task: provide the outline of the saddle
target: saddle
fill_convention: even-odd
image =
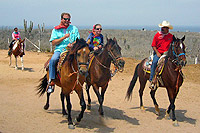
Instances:
[[[57,74],[59,74],[62,67],[62,66],[66,60],[69,53],[68,49],[67,51],[61,53],[60,56],[59,60],[56,66],[56,70]],[[44,65],[44,69],[46,69],[46,72],[49,68],[49,63],[52,57],[53,56],[51,56]]]
[[[164,68],[165,62],[166,53],[164,54],[159,58],[155,72],[155,74],[153,80],[153,84],[154,84],[158,87],[159,85],[159,81],[162,86],[164,85],[164,84],[160,75],[162,74]],[[153,54],[148,58],[146,58],[143,64],[143,69],[145,72],[150,74],[151,72],[151,67],[153,59]]]
[[[153,55],[152,55],[148,58],[146,58],[143,64],[143,70],[147,73],[151,73],[151,67],[153,59]],[[156,73],[159,75],[161,75],[164,67],[164,64],[166,55],[162,55],[158,61],[156,70],[155,74]]]

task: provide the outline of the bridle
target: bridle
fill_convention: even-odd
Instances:
[[[173,41],[172,48],[173,57],[176,57],[171,61],[174,62],[177,66],[181,66],[182,68],[183,64],[179,62],[183,61],[181,60],[183,59],[179,60],[179,57],[183,55],[184,57],[185,55],[185,53],[183,52],[178,54],[175,50],[175,45]]]

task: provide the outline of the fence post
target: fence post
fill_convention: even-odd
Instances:
[[[38,40],[39,46],[39,48],[38,52],[41,52],[40,45],[40,40]]]
[[[50,41],[50,52],[52,52],[52,43]]]
[[[198,54],[195,58],[195,64],[198,64]]]

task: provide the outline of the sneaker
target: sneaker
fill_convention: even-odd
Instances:
[[[55,84],[52,82],[48,84],[47,87],[47,93],[53,93],[54,92]]]

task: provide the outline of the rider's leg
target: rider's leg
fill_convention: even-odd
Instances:
[[[12,50],[13,44],[15,40],[12,40],[9,46],[8,55],[10,56],[12,52]]]
[[[155,69],[156,69],[159,58],[156,54],[155,54],[153,58],[153,61],[151,67],[150,80],[149,78],[150,84],[150,86],[149,86],[152,90],[154,87],[154,85],[152,83],[153,78],[155,74]]]
[[[59,60],[60,56],[61,53],[57,51],[55,52],[54,53],[49,63],[49,79],[48,83],[47,90],[48,93],[52,93],[54,91],[55,85],[53,81],[56,77],[56,65]]]

